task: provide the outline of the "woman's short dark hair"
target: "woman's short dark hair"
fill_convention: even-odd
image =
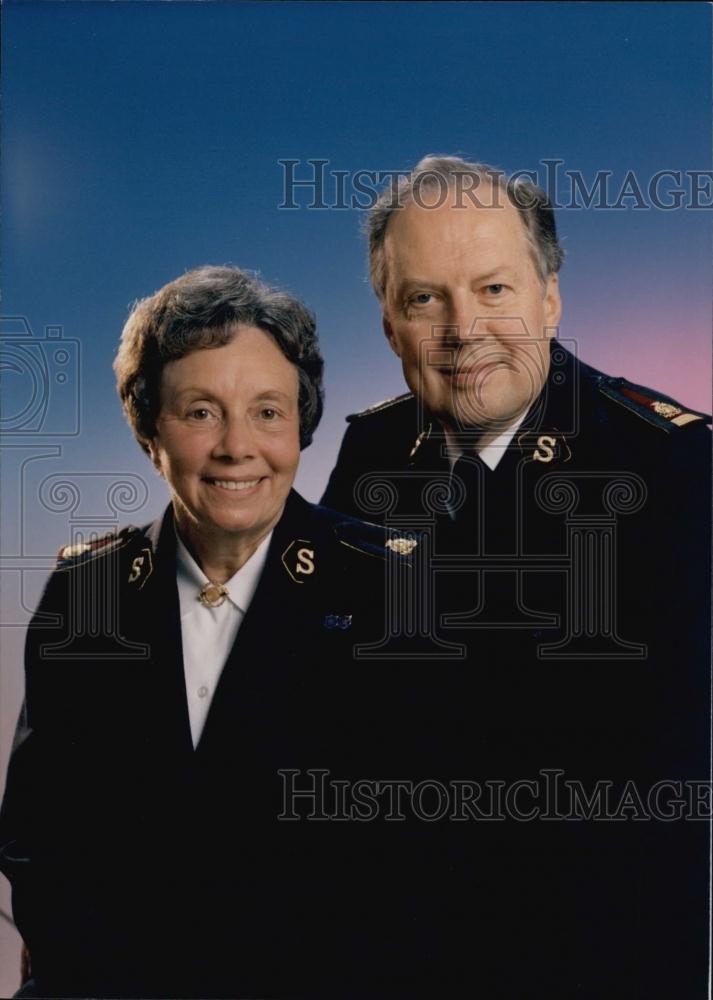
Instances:
[[[314,317],[299,300],[260,281],[255,277],[233,266],[204,266],[188,272],[135,304],[124,327],[114,365],[118,390],[126,416],[139,443],[148,453],[148,444],[156,434],[156,421],[160,408],[160,383],[164,366],[197,350],[224,346],[233,339],[238,325],[257,327],[270,335],[287,359],[297,368],[299,381],[300,446],[308,447],[322,414],[323,404],[322,380],[324,363],[319,348]]]

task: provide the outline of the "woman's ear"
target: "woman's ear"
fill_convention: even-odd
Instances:
[[[159,473],[161,474],[160,450],[157,446],[156,439],[145,439],[144,444],[152,463]]]

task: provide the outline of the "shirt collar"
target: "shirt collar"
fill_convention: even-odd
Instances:
[[[224,584],[230,600],[244,615],[247,611],[264,567],[272,535],[271,531],[261,542],[255,551],[241,568]],[[177,581],[181,606],[189,609],[198,603],[198,594],[202,587],[209,581],[176,531],[177,548],[176,553]]]
[[[495,470],[515,434],[525,419],[526,412],[521,414],[518,418],[493,440],[483,447],[475,449],[477,455],[491,471]],[[457,460],[463,455],[463,450],[458,443],[456,438],[446,430],[445,434],[448,457],[452,470]]]

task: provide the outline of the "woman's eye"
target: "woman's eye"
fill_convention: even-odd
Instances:
[[[212,416],[211,411],[204,407],[198,407],[189,411],[188,416],[192,419],[196,420],[200,422],[207,420]]]
[[[266,420],[271,421],[277,418],[278,414],[276,410],[270,407],[261,409],[261,414],[262,418]]]

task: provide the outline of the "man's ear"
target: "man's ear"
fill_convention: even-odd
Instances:
[[[401,352],[390,322],[384,313],[382,320],[383,330],[391,348],[397,357],[401,357]]]
[[[559,290],[558,274],[550,274],[547,280],[547,284],[544,299],[544,304],[545,332],[547,337],[551,338],[556,336],[562,313],[562,305]]]

